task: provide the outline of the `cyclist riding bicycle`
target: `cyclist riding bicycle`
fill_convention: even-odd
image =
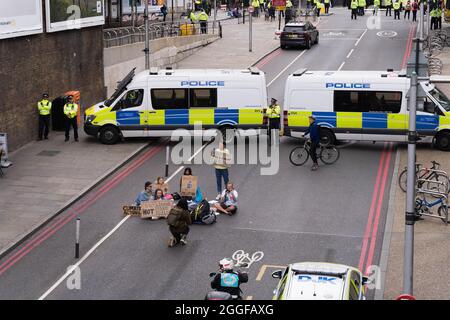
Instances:
[[[313,161],[313,165],[311,169],[312,170],[314,171],[318,169],[318,163],[317,158],[316,149],[319,144],[320,140],[319,126],[316,124],[314,115],[310,115],[309,117],[309,121],[310,125],[306,132],[304,133],[303,137],[304,137],[309,134],[310,136],[311,141],[310,152],[310,156]]]

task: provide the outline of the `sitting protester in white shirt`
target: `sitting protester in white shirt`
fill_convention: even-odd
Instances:
[[[214,207],[220,212],[228,215],[232,215],[237,212],[238,202],[238,193],[234,188],[234,186],[232,182],[228,182],[226,186],[226,188],[222,193],[219,202],[214,204]]]

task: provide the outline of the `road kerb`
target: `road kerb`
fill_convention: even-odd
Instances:
[[[374,299],[377,300],[383,300],[384,293],[385,287],[385,282],[388,263],[389,255],[390,244],[392,235],[392,230],[394,221],[395,209],[395,202],[396,198],[398,174],[399,170],[400,158],[400,151],[398,147],[397,147],[393,173],[391,183],[387,215],[385,227],[382,247],[380,260],[381,282],[380,289],[376,289]]]
[[[256,62],[255,62],[249,66],[249,68],[252,67],[256,66],[256,65],[268,56],[280,48],[280,46],[275,47],[277,48],[272,49],[266,53],[256,60]]]
[[[59,209],[48,217],[44,218],[28,231],[18,236],[11,244],[0,250],[0,259],[2,259],[27,240],[51,221],[80,199],[97,186],[133,159],[145,149],[151,145],[151,142],[148,142],[134,151],[134,152],[128,155],[118,164],[96,180],[77,195],[72,198],[67,202]]]

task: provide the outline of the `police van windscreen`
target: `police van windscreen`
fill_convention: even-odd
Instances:
[[[444,93],[442,93],[439,89],[435,88],[429,92],[433,97],[446,111],[450,111],[450,102],[449,100]]]
[[[286,32],[301,32],[305,31],[305,26],[286,26],[283,31]]]

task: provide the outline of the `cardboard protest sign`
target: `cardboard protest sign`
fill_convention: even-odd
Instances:
[[[181,196],[186,196],[195,197],[197,188],[198,178],[197,176],[182,176],[181,182],[181,186],[180,190]]]
[[[157,218],[167,218],[168,215],[174,204],[173,201],[167,200],[153,200],[149,201],[145,201],[141,202],[141,218],[143,219],[156,217]]]
[[[141,215],[141,207],[132,205],[134,206],[128,205],[130,206],[123,206],[123,213],[124,215],[139,216]]]

